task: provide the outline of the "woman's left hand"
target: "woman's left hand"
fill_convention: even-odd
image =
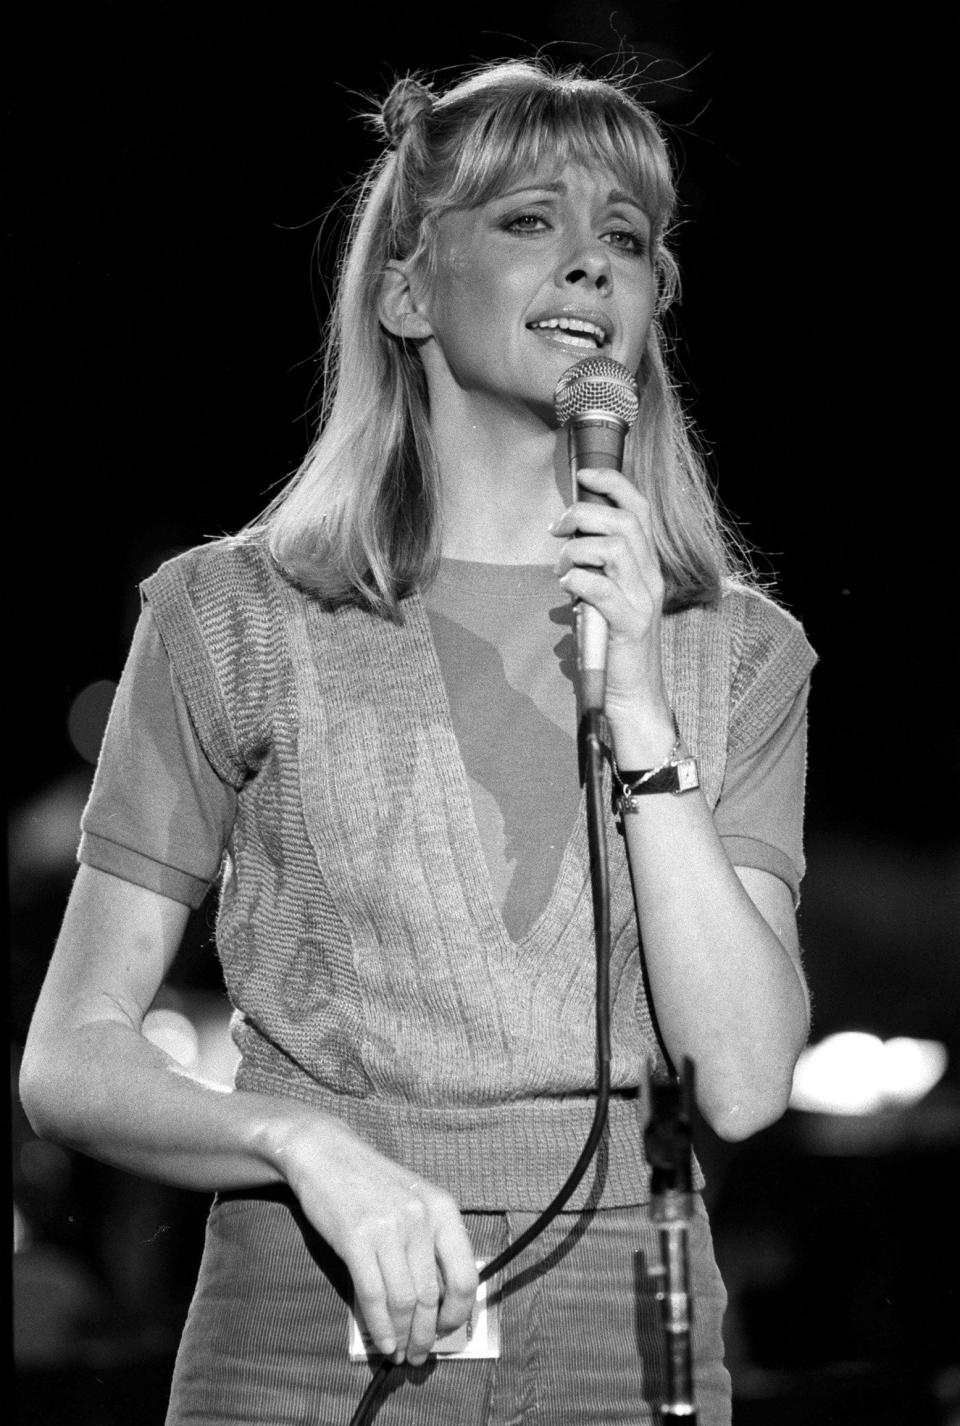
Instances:
[[[556,567],[562,587],[573,597],[594,607],[605,618],[609,632],[605,710],[616,743],[618,727],[634,746],[649,742],[649,759],[659,761],[669,749],[673,734],[673,720],[663,683],[660,654],[660,631],[665,584],[652,537],[649,501],[621,474],[612,470],[588,469],[577,472],[582,487],[607,499],[603,504],[577,499],[551,528],[554,536],[565,541]]]

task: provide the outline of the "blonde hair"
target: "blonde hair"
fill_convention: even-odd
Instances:
[[[676,205],[670,157],[656,121],[621,82],[586,77],[580,68],[558,72],[539,59],[484,66],[439,96],[414,77],[395,84],[376,121],[389,146],[359,185],[339,269],[325,352],[320,429],[299,470],[244,535],[265,534],[273,558],[290,578],[332,606],[351,601],[399,621],[401,598],[432,577],[439,559],[439,477],[431,441],[425,376],[416,348],[388,333],[379,322],[379,287],[388,262],[403,259],[419,263],[429,278],[434,260],[437,221],[449,208],[478,206],[542,163],[603,165],[636,197],[651,222],[658,286],[658,315],[666,311],[678,291],[678,273],[666,242]],[[641,396],[639,416],[626,441],[623,469],[651,501],[654,535],[666,582],[667,609],[715,602],[725,577],[749,574],[746,558],[721,517],[664,360],[660,320],[653,324],[637,375]]]

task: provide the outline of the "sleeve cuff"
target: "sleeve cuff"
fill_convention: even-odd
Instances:
[[[93,833],[84,831],[81,835],[77,856],[80,862],[186,905],[194,910],[199,908],[210,890],[211,882],[161,862]]]
[[[785,853],[765,842],[742,836],[722,836],[721,841],[733,866],[745,866],[769,872],[785,882],[791,892],[795,907],[798,903],[802,873]]]

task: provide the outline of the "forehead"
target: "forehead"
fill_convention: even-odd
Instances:
[[[573,162],[565,165],[543,164],[533,169],[512,175],[486,197],[488,203],[528,194],[549,196],[591,206],[598,204],[627,204],[645,213],[643,186],[630,183],[624,176],[611,169]]]

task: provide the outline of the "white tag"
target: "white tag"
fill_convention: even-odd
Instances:
[[[446,1360],[486,1358],[498,1358],[500,1354],[498,1302],[488,1300],[488,1282],[484,1281],[479,1285],[471,1318],[458,1329],[437,1338],[429,1356]],[[350,1310],[349,1357],[351,1361],[363,1360],[370,1356],[382,1355],[373,1343],[354,1304]],[[485,1265],[478,1262],[478,1269]]]

